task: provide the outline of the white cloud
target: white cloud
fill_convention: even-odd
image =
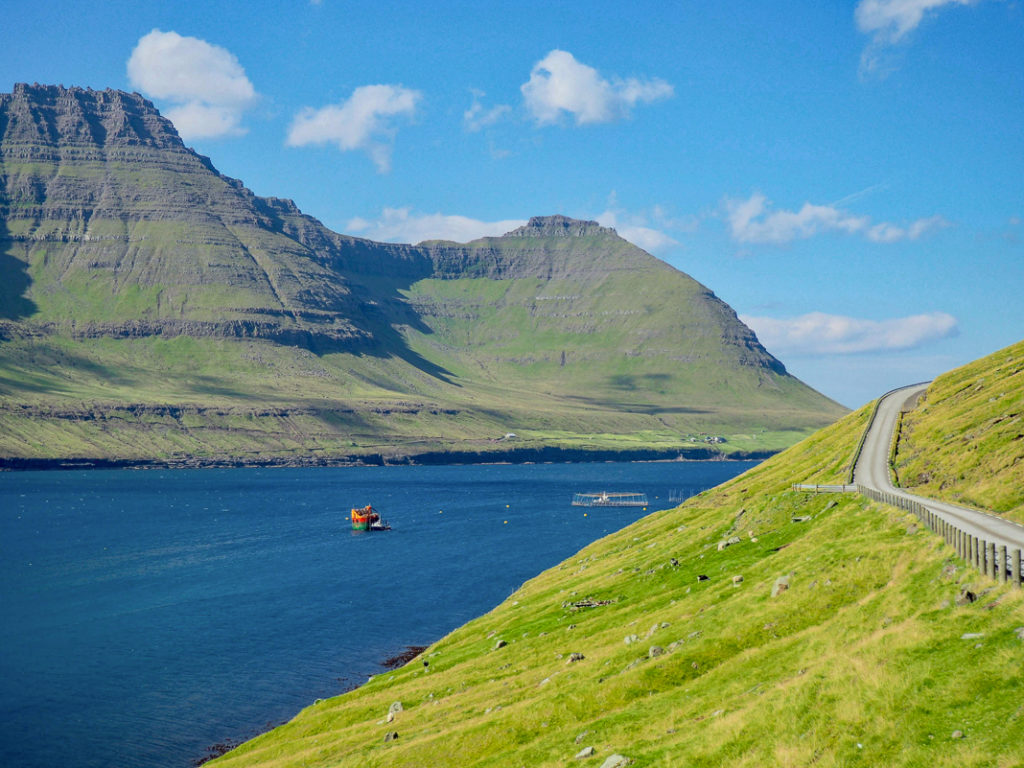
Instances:
[[[578,62],[571,53],[555,49],[533,67],[529,81],[521,86],[526,106],[539,125],[556,123],[564,112],[573,115],[577,125],[614,121],[626,117],[636,104],[653,102],[673,95],[673,86],[661,79],[640,80],[636,78],[605,80],[596,69]]]
[[[399,208],[384,208],[376,220],[354,218],[347,223],[345,231],[378,241],[412,243],[436,239],[466,242],[483,237],[499,236],[526,224],[527,220],[510,220],[487,222],[456,215],[414,213],[409,207]]]
[[[886,47],[899,42],[920,25],[927,13],[933,15],[945,6],[958,5],[972,5],[979,0],[860,0],[855,9],[855,20],[860,31],[872,35],[872,40],[863,53],[861,60],[861,72],[866,73],[881,69],[882,55]]]
[[[610,206],[606,211],[596,217],[596,221],[603,226],[614,228],[622,238],[650,253],[658,253],[679,245],[679,242],[664,232],[647,226],[649,222],[647,216],[640,214],[632,214]],[[609,203],[614,204],[614,193]]]
[[[956,318],[946,313],[936,312],[878,321],[815,312],[792,318],[780,318],[741,316],[741,320],[754,330],[762,344],[775,354],[826,355],[908,350],[917,348],[927,343],[956,335],[958,331]]]
[[[142,92],[154,98],[174,102],[166,112],[184,140],[242,134],[246,131],[239,125],[244,111],[256,103],[258,96],[236,57],[227,50],[200,39],[154,29],[139,40],[127,63],[128,81]]]
[[[480,90],[472,90],[473,102],[470,108],[463,115],[466,131],[475,132],[500,121],[511,109],[510,105],[500,104],[488,109],[483,106],[481,100],[486,94]]]
[[[880,223],[869,228],[865,233],[869,240],[882,243],[888,243],[906,240],[914,240],[930,230],[948,227],[950,223],[940,216],[934,216],[929,218],[918,220],[905,227],[900,226],[889,223]]]
[[[289,146],[305,146],[311,144],[335,143],[342,151],[362,150],[367,152],[381,174],[390,170],[392,148],[396,130],[393,119],[399,117],[413,117],[422,96],[420,92],[395,85],[369,85],[356,88],[348,100],[336,105],[330,105],[317,109],[306,107],[294,117],[286,140]]]
[[[805,239],[825,232],[836,231],[847,234],[861,234],[872,242],[891,243],[906,240],[914,240],[931,230],[948,226],[948,222],[939,216],[916,220],[905,226],[884,222],[873,225],[869,217],[853,215],[831,205],[817,205],[807,202],[797,211],[771,210],[771,204],[762,193],[754,193],[748,200],[725,198],[724,205],[732,237],[738,242],[754,243],[784,244],[799,239]]]

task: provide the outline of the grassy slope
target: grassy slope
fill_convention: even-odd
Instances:
[[[538,391],[527,382],[462,379],[449,384],[396,358],[332,354],[319,357],[303,349],[264,342],[205,338],[92,339],[80,341],[52,338],[7,342],[0,347],[0,453],[13,456],[146,458],[288,456],[416,452],[420,450],[494,450],[511,446],[493,441],[510,430],[520,436],[515,447],[555,446],[592,449],[652,448],[679,449],[692,446],[687,435],[708,432],[729,437],[723,449],[779,450],[808,431],[787,428],[784,415],[776,414],[753,426],[742,408],[667,423],[649,408],[598,406],[559,392]],[[175,406],[194,409],[190,419],[127,413],[122,408],[134,404]],[[57,411],[87,411],[95,415],[88,420],[69,421],[23,410],[21,404]]]
[[[988,357],[940,376],[930,388],[921,406],[904,419],[896,465],[901,485],[926,495],[999,513],[1024,524],[1024,386],[1024,342],[1019,342]]]
[[[429,673],[418,659],[341,697],[314,703],[289,723],[244,745],[215,763],[219,766],[566,766],[583,746],[593,746],[597,754],[580,765],[598,765],[616,751],[644,766],[882,765],[1021,766],[1024,708],[1018,693],[1024,644],[1014,633],[1024,622],[1024,591],[999,586],[965,567],[937,537],[918,528],[913,517],[854,495],[816,496],[788,490],[793,482],[842,483],[869,409],[864,408],[749,472],[672,510],[658,513],[596,543],[529,582],[495,609],[428,648]],[[602,607],[574,610],[567,603],[587,597],[615,602]],[[954,601],[967,584],[982,597],[975,603],[957,607]],[[789,589],[771,598],[775,579],[789,575]],[[391,725],[384,719],[393,700],[405,706]],[[720,551],[717,544],[733,535],[741,541]],[[400,737],[386,744],[383,736],[393,729]],[[584,660],[569,664],[570,653],[584,653]],[[667,653],[647,659],[654,644]],[[965,633],[982,633],[981,639],[961,639]]]

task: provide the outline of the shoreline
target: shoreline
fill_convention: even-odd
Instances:
[[[0,471],[41,471],[95,469],[162,469],[343,467],[469,465],[556,463],[731,461],[764,460],[779,451],[737,451],[726,453],[712,448],[599,450],[571,449],[547,446],[539,448],[518,448],[502,451],[441,451],[389,456],[382,454],[325,457],[315,456],[291,457],[186,457],[171,459],[81,457],[50,458],[0,457]]]

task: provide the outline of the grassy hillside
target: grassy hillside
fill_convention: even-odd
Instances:
[[[999,513],[1024,524],[1024,344],[1023,340],[985,358],[947,373],[935,380],[919,408],[906,416],[903,422],[896,468],[901,486],[925,495]]]
[[[866,407],[741,476],[670,511],[658,512],[598,542],[527,583],[501,605],[431,646],[420,658],[343,696],[314,703],[289,722],[217,760],[216,766],[528,766],[601,765],[613,754],[625,755],[638,766],[890,765],[1021,766],[1024,708],[1020,700],[1020,665],[1024,655],[1024,591],[998,585],[972,571],[910,515],[854,495],[814,495],[790,490],[792,483],[842,483],[869,411]],[[403,708],[387,723],[389,707],[398,700]],[[974,603],[960,598],[968,590],[980,596]],[[572,759],[589,746],[593,756]]]

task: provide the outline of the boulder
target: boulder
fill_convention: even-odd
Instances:
[[[590,757],[595,754],[595,750],[593,746],[588,746],[579,751],[575,756],[575,759],[581,759]]]
[[[607,758],[601,766],[601,768],[623,768],[633,763],[633,760],[625,756],[618,754],[613,754]]]
[[[778,577],[775,581],[771,591],[771,597],[776,597],[783,592],[789,589],[790,583],[790,578],[789,574]]]

